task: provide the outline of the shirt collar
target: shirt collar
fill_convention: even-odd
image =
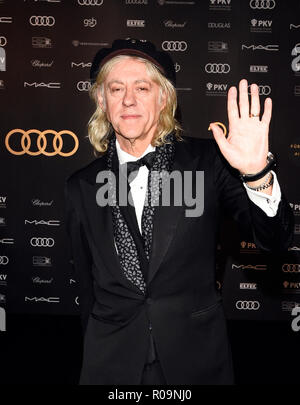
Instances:
[[[128,162],[131,161],[135,161],[139,159],[145,155],[150,152],[155,151],[155,147],[150,144],[149,144],[147,148],[144,152],[140,157],[136,157],[122,150],[119,143],[117,139],[116,140],[116,148],[119,161],[119,164],[123,164]]]

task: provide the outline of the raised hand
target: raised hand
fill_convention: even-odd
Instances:
[[[251,84],[251,106],[249,106],[248,87],[248,81],[244,79],[239,82],[239,106],[237,100],[237,91],[236,87],[231,87],[228,92],[227,107],[228,111],[229,131],[228,136],[226,139],[223,132],[217,124],[211,123],[210,128],[219,147],[222,154],[232,167],[236,168],[243,174],[253,174],[258,172],[266,166],[267,160],[267,154],[269,150],[268,140],[269,128],[272,112],[272,101],[270,97],[266,99],[264,105],[264,112],[260,120],[260,109],[259,90],[256,84]]]

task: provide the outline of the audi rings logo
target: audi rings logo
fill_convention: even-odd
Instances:
[[[261,85],[257,86],[259,87],[259,95],[266,96],[270,95],[271,93],[271,87],[268,85]],[[251,89],[249,84],[248,88],[248,92],[249,96],[251,93]]]
[[[260,307],[260,303],[257,301],[241,301],[241,300],[236,302],[236,308],[239,310],[252,310],[257,311]]]
[[[34,237],[30,239],[30,242],[31,246],[36,247],[53,247],[55,243],[53,238],[46,238],[38,237]]]
[[[187,42],[183,41],[164,41],[162,44],[162,49],[165,51],[179,51],[183,52],[187,50],[188,44],[187,46]]]
[[[8,264],[9,260],[7,256],[0,256],[0,265],[6,265]]]
[[[252,9],[274,9],[276,5],[276,2],[273,0],[251,0],[250,3],[251,10]]]
[[[31,26],[44,26],[51,27],[55,25],[55,18],[52,16],[31,16],[29,20]]]
[[[211,74],[211,73],[220,74],[225,74],[229,73],[231,69],[229,64],[225,63],[226,64],[218,63],[209,63],[205,65],[205,72]]]
[[[282,267],[282,271],[285,273],[300,273],[300,264],[283,264]]]
[[[78,4],[82,6],[101,6],[103,4],[103,0],[77,0]]]
[[[83,91],[89,91],[91,87],[91,83],[88,81],[79,81],[77,84],[77,89],[82,92]]]
[[[6,37],[2,36],[0,36],[0,46],[2,47],[6,46],[7,42],[7,41]]]
[[[19,129],[12,130],[6,135],[5,142],[6,147],[9,152],[15,155],[20,155],[27,154],[32,156],[36,156],[42,154],[46,156],[50,156],[59,155],[65,157],[67,157],[75,154],[79,146],[79,142],[77,136],[72,132],[67,130],[63,130],[59,132],[51,130],[40,131],[36,129],[33,129],[26,131]],[[21,141],[21,150],[14,150],[10,145],[10,137],[15,134],[20,134],[21,136],[20,143]],[[70,137],[74,145],[72,150],[68,152],[62,152],[64,141],[68,137]],[[37,134],[38,136],[36,142],[37,151],[29,151],[32,143],[31,134]],[[52,142],[53,151],[45,151],[48,144],[48,139],[47,135],[53,135]]]

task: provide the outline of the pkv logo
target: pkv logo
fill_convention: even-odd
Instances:
[[[295,72],[299,72],[300,70],[300,43],[297,43],[293,49],[292,50],[291,54],[292,56],[296,56],[292,61],[291,66],[293,71]]]
[[[4,48],[2,47],[0,47],[0,71],[6,71],[6,52]]]
[[[5,332],[6,330],[6,313],[4,309],[5,308],[0,307],[0,332]]]

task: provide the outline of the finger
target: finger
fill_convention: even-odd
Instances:
[[[239,119],[239,113],[237,101],[237,91],[236,87],[231,87],[228,92],[227,103],[227,109],[228,113],[229,125],[230,127],[230,123]]]
[[[251,87],[251,108],[250,110],[251,114],[258,115],[258,119],[259,118],[260,110],[260,104],[259,93],[259,89],[257,85],[256,84],[252,84]]]
[[[264,112],[261,121],[269,125],[270,121],[271,121],[272,111],[272,99],[270,98],[266,98],[264,105]]]
[[[240,114],[241,118],[249,118],[249,107],[248,88],[248,84],[247,80],[244,79],[240,81],[239,86],[239,102]]]
[[[211,123],[209,127],[209,129],[211,129],[213,133],[213,135],[220,149],[223,154],[226,154],[229,148],[229,144],[222,130],[217,124],[213,123]]]

